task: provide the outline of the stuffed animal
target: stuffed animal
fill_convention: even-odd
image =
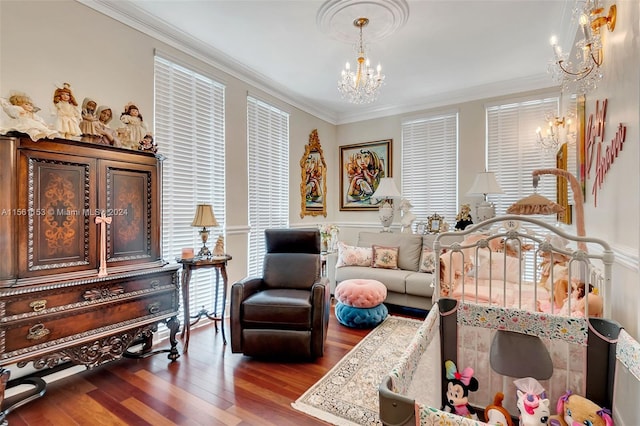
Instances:
[[[502,405],[502,402],[504,398],[504,394],[501,392],[495,393],[493,404],[486,407],[484,413],[485,418],[485,422],[491,425],[506,426],[514,426],[514,424],[510,414]]]
[[[613,426],[613,422],[611,413],[607,408],[602,408],[590,400],[586,398],[569,391],[559,398],[557,405],[557,414],[550,418],[549,424],[555,426],[568,426],[579,425],[602,426]]]
[[[469,392],[477,391],[480,385],[474,376],[474,370],[468,367],[458,373],[455,363],[448,359],[445,364],[447,387],[445,398],[444,410],[456,414],[460,416],[478,420],[478,417],[473,407],[468,402],[468,396]]]
[[[519,412],[519,426],[538,426],[547,424],[551,413],[550,408],[550,401],[546,396],[546,392],[537,380],[530,377],[513,380],[517,390],[516,391],[517,400],[516,405]]]

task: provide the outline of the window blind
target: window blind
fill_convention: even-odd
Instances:
[[[550,111],[557,115],[559,101],[557,97],[546,97],[507,102],[499,105],[486,107],[487,133],[487,170],[494,172],[504,194],[487,196],[496,205],[496,215],[502,215],[515,202],[533,193],[532,178],[532,171],[541,168],[554,168],[556,164],[555,156],[545,154],[537,142],[536,128],[544,124],[546,113]],[[551,200],[556,201],[556,176],[547,176],[540,179],[537,192]],[[532,268],[534,252],[528,251],[524,255],[527,259],[523,264],[528,266],[523,272],[524,280],[535,281],[536,271]],[[556,224],[556,215],[547,215],[536,217],[551,224]],[[534,227],[531,231],[538,232],[543,231]]]
[[[558,109],[558,97],[545,97],[509,102],[498,105],[486,107],[487,133],[487,164],[488,170],[494,172],[504,194],[487,196],[496,205],[496,214],[504,214],[512,204],[520,199],[533,193],[532,178],[532,171],[541,168],[555,168],[556,160],[554,156],[545,155],[537,142],[536,128],[544,124],[545,113],[552,111],[557,115]],[[556,200],[556,180],[553,176],[539,179],[538,193],[552,200]],[[547,216],[539,218],[555,224],[555,216]]]
[[[458,115],[456,111],[450,113],[426,116],[408,121],[402,123],[402,159],[401,163],[402,195],[410,201],[413,206],[412,211],[417,217],[416,221],[426,221],[428,217],[436,213],[443,217],[452,226],[457,213],[457,179]]]
[[[264,232],[267,228],[288,228],[289,208],[289,114],[261,100],[248,96],[247,100],[248,174],[248,213],[250,229],[248,249],[248,275],[261,275],[265,251]]]
[[[194,247],[196,254],[202,245],[198,230],[191,226],[197,203],[211,203],[219,226],[212,229],[207,245],[212,251],[218,235],[224,235],[225,223],[225,146],[224,111],[225,87],[220,83],[160,56],[155,55],[155,138],[158,144],[158,152],[164,156],[162,183],[162,247],[164,259],[173,262],[180,257],[182,248]],[[204,307],[212,313],[214,305],[214,269],[200,269],[193,274],[190,284],[190,306],[196,311]],[[217,304],[219,313],[222,307],[222,293],[220,290]],[[181,324],[186,320],[180,316]]]

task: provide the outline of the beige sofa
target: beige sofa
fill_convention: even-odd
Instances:
[[[387,288],[387,297],[385,303],[419,309],[428,310],[432,307],[433,285],[434,273],[419,272],[419,266],[423,247],[432,247],[436,235],[418,235],[405,233],[359,232],[356,247],[370,247],[376,245],[391,247],[398,247],[398,269],[389,269],[375,268],[368,266],[346,266],[336,267],[338,256],[337,252],[327,255],[327,275],[329,279],[331,288],[332,295],[337,284],[348,279],[374,279],[383,283]]]

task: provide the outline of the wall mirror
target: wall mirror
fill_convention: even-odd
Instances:
[[[301,173],[301,183],[300,187],[301,195],[301,210],[300,217],[308,216],[327,216],[326,209],[326,164],[316,128],[309,134],[309,142],[305,147],[305,151],[300,161]]]

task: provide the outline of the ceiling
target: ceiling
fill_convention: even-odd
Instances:
[[[83,3],[207,62],[331,123],[337,124],[523,91],[549,87],[555,85],[545,70],[553,53],[549,43],[550,35],[557,35],[565,51],[575,35],[576,25],[572,17],[573,1],[565,0],[320,0],[150,0],[140,1],[118,0],[78,0]],[[386,78],[377,101],[370,104],[354,105],[342,100],[337,90],[337,80],[346,62],[355,63],[358,31],[351,22],[360,16],[369,17],[370,23],[364,30],[364,40],[373,65],[381,64]]]

